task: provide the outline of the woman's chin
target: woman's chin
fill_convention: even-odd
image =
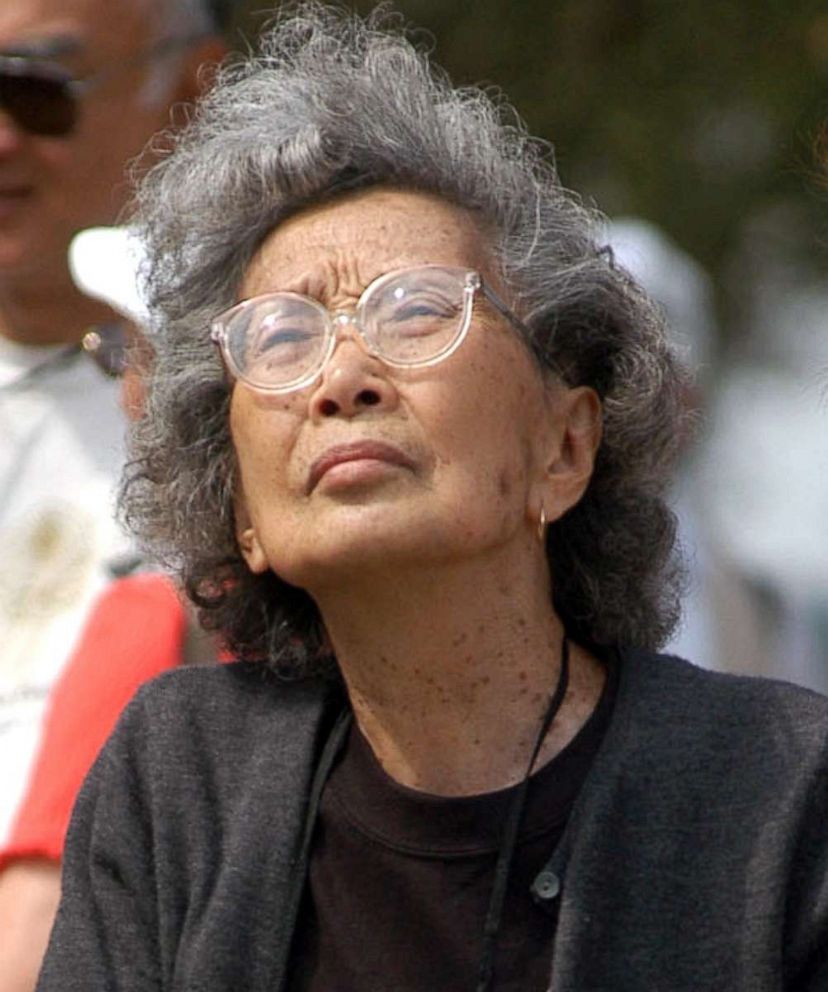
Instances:
[[[370,573],[374,575],[428,563],[433,558],[445,552],[445,541],[438,535],[439,528],[418,518],[416,514],[401,512],[400,506],[352,504],[338,504],[317,516],[312,532],[304,537],[294,530],[288,547],[283,541],[270,559],[274,571],[282,578],[309,591],[336,582],[347,581],[350,585],[358,577]]]

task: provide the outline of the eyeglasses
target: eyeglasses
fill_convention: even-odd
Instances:
[[[475,294],[479,291],[508,320],[528,338],[530,331],[474,270],[433,265],[390,271],[371,282],[361,295],[353,313],[332,312],[312,298],[291,292],[277,292],[260,295],[238,303],[211,322],[211,338],[220,348],[229,372],[255,389],[271,393],[286,393],[306,387],[320,374],[333,353],[338,332],[353,326],[367,352],[392,367],[411,368],[430,366],[447,358],[461,346],[470,326]]]
[[[126,325],[120,321],[96,325],[85,334],[81,342],[81,347],[106,375],[116,379],[125,373],[128,362],[128,338]]]
[[[11,55],[0,55],[0,106],[22,130],[37,136],[62,138],[70,135],[76,127],[79,115],[79,100],[83,94],[121,72],[145,62],[149,62],[195,43],[205,35],[166,39],[134,57],[81,79],[75,77],[59,62],[35,57]]]

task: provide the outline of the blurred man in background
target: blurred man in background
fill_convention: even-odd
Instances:
[[[123,425],[117,385],[97,363],[113,357],[106,343],[118,339],[121,319],[105,305],[85,297],[72,283],[65,257],[70,239],[81,228],[113,221],[123,209],[129,192],[123,169],[156,131],[169,125],[171,106],[192,101],[200,90],[199,66],[222,56],[215,15],[207,0],[17,0],[0,6],[0,549],[0,959],[0,991],[9,992],[32,988],[59,889],[59,866],[52,851],[11,844],[14,825],[39,745],[48,696],[73,650],[92,603],[113,576],[128,566],[129,549],[112,520],[112,490],[121,466]],[[105,345],[86,351],[83,341]]]

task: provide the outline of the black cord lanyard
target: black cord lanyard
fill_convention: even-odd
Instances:
[[[569,678],[569,640],[564,636],[561,649],[560,672],[557,686],[550,700],[535,742],[525,774],[511,801],[499,849],[494,881],[483,933],[483,952],[479,969],[476,992],[488,992],[492,982],[497,938],[500,928],[506,891],[518,835],[525,807],[531,773],[546,735],[566,696]]]

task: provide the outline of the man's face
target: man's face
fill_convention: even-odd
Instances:
[[[115,70],[80,96],[77,127],[67,137],[44,137],[25,132],[0,106],[0,288],[6,278],[52,278],[65,271],[65,254],[72,235],[84,227],[112,223],[129,195],[123,172],[127,161],[139,153],[150,136],[169,121],[168,104],[161,99],[147,100],[146,80],[158,65],[144,61],[128,64],[159,40],[151,18],[155,6],[143,0],[5,0],[0,3],[0,54],[29,54],[56,60],[78,78]]]

